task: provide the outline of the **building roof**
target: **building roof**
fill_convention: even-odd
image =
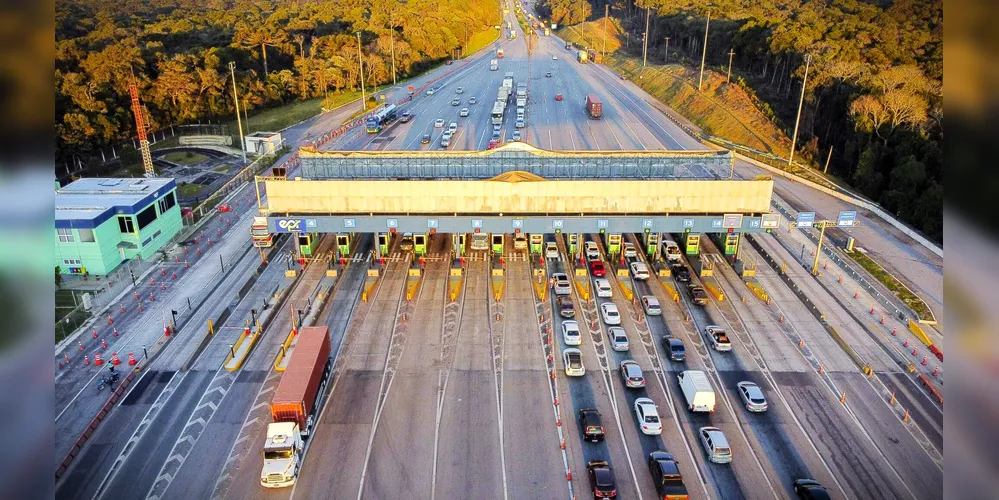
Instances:
[[[55,227],[60,228],[94,228],[113,216],[120,214],[134,214],[162,196],[176,188],[176,181],[172,178],[82,178],[57,190],[55,194]]]

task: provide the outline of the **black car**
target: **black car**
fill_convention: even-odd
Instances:
[[[688,288],[692,298],[693,304],[701,306],[706,306],[709,302],[707,293],[703,287],[691,284]]]
[[[424,134],[421,140],[421,143],[424,144],[428,144],[431,142],[431,138],[430,134]]]
[[[674,337],[666,337],[664,340],[664,346],[671,360],[679,362],[685,361],[686,357],[686,351],[682,339]]]
[[[594,408],[584,408],[579,410],[580,429],[582,432],[584,441],[598,442],[603,440],[605,436],[604,429],[602,425],[600,413]]]
[[[589,461],[587,467],[592,492],[595,498],[617,499],[616,481],[613,474],[613,470],[606,461]]]
[[[690,273],[688,269],[682,264],[673,264],[671,267],[671,271],[673,275],[678,282],[690,282]]]
[[[793,484],[793,488],[798,497],[803,499],[818,500],[830,500],[831,497],[826,489],[819,483],[812,479],[796,479]]]
[[[680,498],[688,498],[688,492],[683,482],[682,475],[679,470],[678,464],[671,454],[663,451],[655,451],[649,454],[649,464],[650,473],[658,494],[657,498],[663,499]]]
[[[552,72],[546,72],[546,75],[545,76],[550,78],[552,76],[551,73]]]

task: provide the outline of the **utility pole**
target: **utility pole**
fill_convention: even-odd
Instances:
[[[727,84],[730,83],[731,72],[732,64],[732,59],[734,55],[734,49],[730,49],[729,56],[729,61],[727,77],[726,82]]]
[[[807,77],[810,61],[810,53],[806,57],[806,64],[800,99],[796,119],[788,162],[788,166],[792,165],[793,158],[800,118],[807,81]]]
[[[394,30],[393,13],[394,12],[390,11],[390,23],[391,55],[392,70],[393,82],[393,86],[397,85],[396,74],[396,69],[394,53]]]
[[[643,35],[643,67],[646,67],[647,63],[647,50],[649,35],[650,7],[646,7],[646,15],[645,31]]]
[[[665,39],[666,50],[665,52],[664,63],[668,63],[668,53],[669,43],[670,37],[666,36]]]
[[[363,62],[361,48],[361,41],[360,32],[357,32],[358,47],[359,63],[359,67],[360,79],[362,94],[362,111],[366,110],[366,97],[364,85],[363,70]]]
[[[703,74],[706,56],[706,50],[708,39],[708,32],[710,21],[710,10],[707,16],[705,31],[704,44],[702,52],[702,58],[699,78],[698,91],[700,91],[702,87],[703,78]]]
[[[237,93],[236,81],[234,74],[235,62],[229,62],[229,69],[230,69],[233,86],[234,102],[236,109],[237,125],[239,129],[240,143],[240,148],[242,153],[243,165],[247,164],[245,145],[245,140],[243,136],[243,132],[239,110],[239,99]]]
[[[823,172],[825,174],[827,173],[830,162],[833,149],[832,145],[830,148],[827,158],[827,160],[824,167]]]

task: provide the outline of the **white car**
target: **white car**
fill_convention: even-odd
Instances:
[[[645,263],[636,261],[630,264],[630,268],[634,279],[641,280],[648,280],[650,276],[649,269]]]
[[[596,243],[592,241],[587,241],[584,245],[585,251],[585,255],[588,260],[599,259],[600,255],[598,247]]]
[[[634,407],[637,418],[642,432],[647,435],[660,435],[662,432],[662,424],[659,417],[658,410],[653,400],[646,398],[639,398],[635,400]]]
[[[727,439],[721,430],[715,427],[701,427],[698,432],[701,443],[708,455],[708,459],[712,462],[722,464],[732,462],[732,451]]]
[[[469,116],[469,109],[466,107],[465,107],[461,109],[458,116],[465,117]]]
[[[607,325],[619,325],[621,321],[620,313],[616,305],[610,302],[606,302],[600,305],[602,318]]]
[[[426,95],[429,96],[435,95],[434,94],[434,89],[432,88],[428,88],[426,91]]]
[[[562,330],[563,339],[566,345],[581,345],[582,341],[582,337],[579,329],[578,322],[574,320],[566,320],[568,321],[563,321],[561,326]]]
[[[527,235],[520,233],[514,235],[514,249],[526,249],[528,246],[528,240]]]
[[[624,351],[628,351],[630,348],[629,340],[624,329],[618,326],[608,328],[608,335],[610,339],[612,349],[619,352]]]
[[[649,295],[642,296],[642,301],[643,307],[647,315],[661,315],[662,312],[657,297]]]
[[[451,121],[448,127],[449,132],[453,133],[457,130],[458,126],[457,122],[455,122]]]
[[[594,286],[596,293],[597,297],[605,298],[609,298],[613,295],[611,286],[609,280],[602,278],[598,278],[594,280]]]
[[[463,94],[463,87],[457,87],[456,90],[456,94]]]
[[[515,130],[512,135],[512,140],[515,141],[521,141],[522,137],[521,133],[519,130]]]
[[[559,251],[556,242],[547,242],[545,246],[545,252],[546,258],[555,259],[559,258]]]
[[[518,128],[523,128],[526,126],[526,122],[522,119],[517,119],[515,123],[515,127]]]
[[[553,55],[552,58],[554,60],[558,60],[558,56],[557,55]]]
[[[567,275],[563,273],[553,273],[552,278],[554,279],[553,290],[556,295],[569,295],[571,291],[571,287],[569,279]]]
[[[755,412],[765,412],[768,408],[768,403],[762,391],[758,385],[750,381],[745,381],[737,383],[738,391],[748,411]]]
[[[623,246],[623,253],[624,257],[629,258],[637,258],[637,251],[633,243],[627,242]]]
[[[445,120],[441,118],[439,118],[435,120],[434,124],[434,128],[443,128],[445,124]]]
[[[712,348],[720,352],[732,351],[732,344],[727,334],[726,330],[719,326],[715,325],[707,325],[704,330],[706,336],[707,336]]]
[[[563,362],[566,376],[585,376],[585,369],[582,360],[582,353],[579,349],[573,348],[568,348],[563,351]]]
[[[469,99],[469,104],[472,105],[476,104],[477,102],[476,96],[475,98],[474,96]]]

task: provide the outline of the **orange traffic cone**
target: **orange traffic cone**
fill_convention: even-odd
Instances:
[[[94,364],[97,366],[101,366],[104,364],[104,360],[101,358],[100,353],[95,353],[95,357]]]
[[[129,352],[128,355],[128,362],[127,360],[128,365],[133,366],[137,364],[137,362],[132,352]]]

